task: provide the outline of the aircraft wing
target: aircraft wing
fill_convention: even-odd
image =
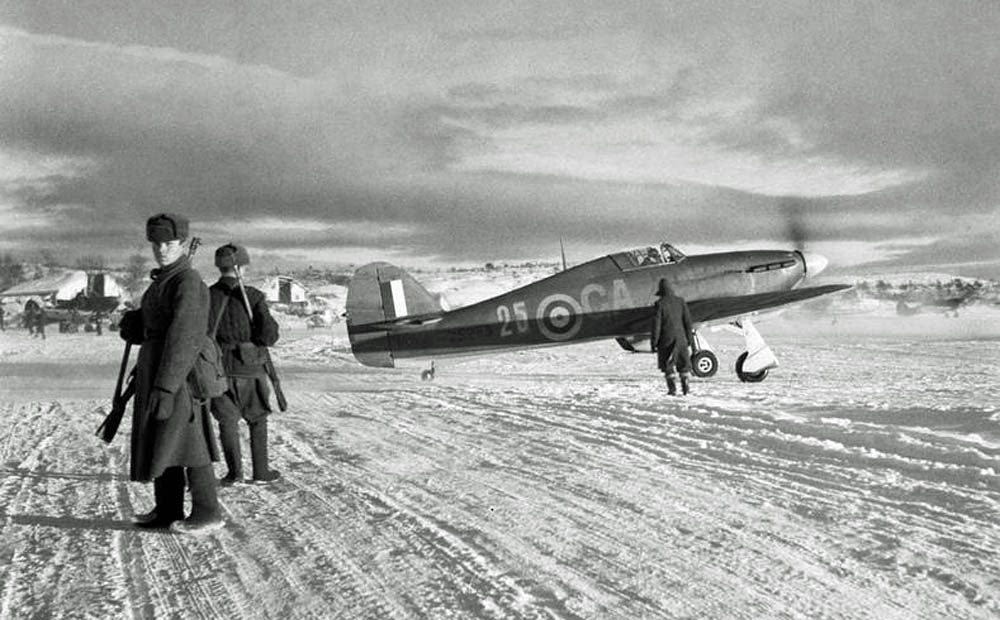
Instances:
[[[711,298],[699,300],[689,301],[688,304],[693,323],[705,323],[750,314],[754,312],[773,308],[848,289],[851,285],[827,285],[823,286],[801,288],[785,291],[764,293],[740,296]]]

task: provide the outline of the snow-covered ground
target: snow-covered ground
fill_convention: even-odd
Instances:
[[[782,363],[764,383],[740,384],[731,369],[741,343],[729,334],[708,334],[724,365],[717,377],[695,381],[690,398],[668,398],[651,355],[624,353],[611,341],[438,363],[436,380],[422,383],[415,368],[379,370],[361,367],[352,358],[341,323],[332,329],[290,329],[274,352],[291,408],[272,417],[272,456],[283,480],[268,486],[239,486],[221,490],[228,526],[205,540],[134,530],[127,517],[151,506],[151,488],[127,482],[127,430],[108,447],[92,435],[107,408],[123,345],[114,335],[51,333],[44,343],[16,330],[0,334],[0,619],[39,618],[581,618],[998,618],[1000,610],[1000,311],[974,308],[954,319],[932,314],[897,318],[888,307],[834,318],[788,313],[758,325]],[[453,290],[481,299],[497,281]]]

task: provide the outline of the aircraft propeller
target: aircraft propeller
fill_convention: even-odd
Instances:
[[[786,197],[782,202],[782,210],[786,223],[786,233],[794,248],[802,256],[807,276],[816,276],[827,267],[829,261],[821,255],[805,250],[809,235],[805,222],[805,207],[800,199],[792,197]]]

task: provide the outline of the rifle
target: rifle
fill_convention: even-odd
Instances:
[[[263,347],[265,361],[264,362],[264,369],[273,386],[279,410],[283,412],[287,410],[287,401],[283,392],[280,379],[277,373],[269,352],[269,347]],[[252,329],[253,315],[249,300],[245,290],[240,268],[237,264],[235,270],[239,287]]]
[[[130,372],[127,386],[123,389],[125,374],[132,344],[127,342],[122,359],[112,402],[112,408],[95,432],[96,436],[106,443],[110,443],[116,434],[125,412],[127,404],[135,393],[135,368]]]

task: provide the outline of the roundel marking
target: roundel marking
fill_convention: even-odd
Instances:
[[[547,338],[554,341],[568,340],[577,334],[582,326],[582,316],[583,310],[580,304],[571,296],[564,294],[552,294],[542,300],[538,306],[536,315],[540,331]]]

